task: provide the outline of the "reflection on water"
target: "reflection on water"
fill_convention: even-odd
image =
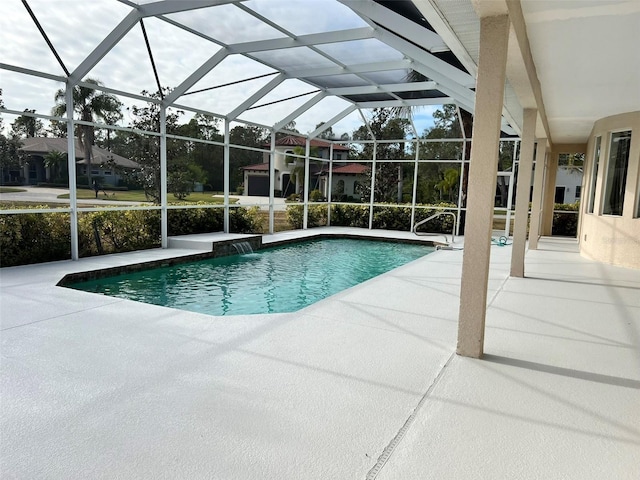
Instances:
[[[419,245],[347,239],[327,239],[300,243],[263,250],[255,253],[213,259],[132,273],[75,284],[72,288],[143,302],[213,315],[229,315],[286,312],[294,311],[430,253],[434,248]]]

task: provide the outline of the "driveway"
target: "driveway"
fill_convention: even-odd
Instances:
[[[68,198],[58,198],[58,196],[69,193],[69,189],[61,188],[56,188],[34,187],[25,186],[23,187],[14,187],[25,191],[10,193],[0,193],[0,201],[13,201],[22,202],[45,203],[49,204],[54,203],[67,204],[71,203]],[[78,199],[77,203],[81,205],[85,204],[94,205],[144,205],[144,202],[124,201],[120,201],[100,199]]]
[[[259,206],[263,210],[268,210],[269,204],[269,196],[257,196],[235,195],[230,195],[229,198],[237,200],[237,205],[248,206]],[[285,211],[286,207],[285,198],[275,197],[274,200],[274,211]],[[214,195],[217,197],[223,197],[223,195]]]

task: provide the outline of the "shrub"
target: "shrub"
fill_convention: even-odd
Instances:
[[[324,201],[324,197],[320,191],[321,190],[313,189],[309,194],[309,200],[313,202],[317,202]]]
[[[409,231],[411,224],[411,207],[405,206],[378,205],[373,208],[373,228],[390,230]],[[364,228],[369,228],[369,205],[331,204],[331,225]],[[449,216],[440,216],[432,220],[420,230],[435,233],[451,233],[453,226],[453,218]],[[327,224],[327,208],[322,205],[309,205],[308,224],[309,228]],[[456,206],[447,202],[431,206],[439,208],[417,208],[415,218],[416,223],[436,213],[443,211],[454,211]],[[303,225],[303,205],[288,205],[287,210],[287,219],[291,227],[295,229],[301,229]]]
[[[229,220],[230,225],[229,228],[230,232],[237,233],[263,233],[263,225],[262,227],[263,218],[260,212],[260,208],[256,206],[248,208],[240,207],[232,208],[230,209]]]
[[[552,231],[552,235],[560,236],[577,237],[578,213],[580,204],[577,202],[573,204],[555,204],[554,209]],[[561,213],[557,211],[563,211],[568,213]]]
[[[79,251],[81,257],[146,249],[159,247],[161,242],[160,231],[160,213],[156,211],[132,210],[130,211],[118,211],[88,212],[80,215],[78,221]]]
[[[24,214],[0,215],[0,263],[2,267],[69,259],[71,255],[70,228],[70,215],[66,213],[34,213]],[[105,211],[80,213],[78,220],[78,231],[79,253],[82,257],[160,247],[161,242],[160,223],[160,212],[156,210],[130,210],[128,211]],[[189,209],[172,209],[168,211],[169,235],[177,235],[218,231],[223,230],[223,208],[191,208]],[[262,218],[258,207],[249,208],[239,207],[230,210],[230,230],[239,233],[260,233],[262,229]]]
[[[224,208],[186,208],[184,209],[172,209],[168,210],[168,232],[169,236],[180,235],[202,233],[214,232],[223,230],[224,212]],[[197,203],[204,205],[201,201]]]
[[[327,225],[327,207],[323,205],[308,205],[308,215],[307,224],[308,228],[323,226]],[[299,229],[303,228],[304,205],[289,205],[287,208],[287,219],[291,227],[295,229]]]
[[[368,228],[369,224],[369,205],[343,205],[337,204],[331,206],[331,224],[335,226],[347,226],[364,228]]]
[[[31,213],[27,214],[0,215],[0,266],[4,267],[58,260],[69,259],[71,254],[70,229],[70,215],[66,213]],[[35,210],[48,207],[34,207]]]

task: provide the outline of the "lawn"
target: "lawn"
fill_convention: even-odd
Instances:
[[[26,190],[18,188],[8,187],[0,186],[0,193],[15,193],[22,192],[26,191]]]
[[[115,201],[142,202],[148,202],[143,190],[115,191],[106,190],[106,192],[101,190],[98,195],[98,199],[103,200]],[[224,200],[223,197],[215,197],[213,192],[193,192],[183,200],[179,200],[171,194],[169,196],[169,204],[178,202],[191,203],[196,203],[201,202],[213,204],[222,204]],[[77,189],[77,199],[95,199],[95,193],[93,190],[81,189]],[[58,195],[58,198],[65,199],[69,199],[69,194]],[[236,203],[238,200],[230,198],[230,203]]]

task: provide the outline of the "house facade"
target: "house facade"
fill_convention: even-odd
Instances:
[[[24,155],[25,160],[22,166],[3,171],[1,180],[3,184],[35,185],[41,182],[62,183],[67,181],[67,167],[66,163],[57,166],[47,165],[46,157],[53,152],[58,152],[67,156],[68,150],[68,142],[66,138],[30,137],[22,140],[22,146],[20,150]],[[92,148],[91,177],[101,177],[103,182],[116,187],[121,178],[117,171],[119,169],[134,169],[140,166],[136,162],[93,145]],[[76,178],[89,175],[88,162],[84,157],[84,149],[77,138],[75,143],[76,163]]]
[[[370,167],[362,164],[350,163],[351,164],[339,165],[334,164],[331,174],[331,187],[329,183],[330,174],[328,169],[324,169],[317,174],[319,179],[319,189],[325,198],[330,198],[334,201],[361,201],[362,197],[359,186],[366,180]]]
[[[640,110],[606,117],[596,121],[590,134],[587,149],[585,179],[583,183],[585,194],[581,203],[581,218],[578,235],[581,253],[586,257],[599,261],[632,268],[640,268]]]
[[[305,137],[287,136],[276,140],[275,151],[273,158],[275,175],[274,188],[277,196],[286,197],[292,194],[303,192],[304,178],[304,157],[306,145]],[[244,194],[251,196],[269,196],[269,153],[264,152],[263,163],[244,167]],[[320,178],[318,174],[328,165],[332,143],[313,138],[310,142],[311,158],[309,168],[309,190],[320,189]],[[333,160],[347,160],[349,149],[343,145],[333,144]],[[270,143],[264,147],[270,149]]]

